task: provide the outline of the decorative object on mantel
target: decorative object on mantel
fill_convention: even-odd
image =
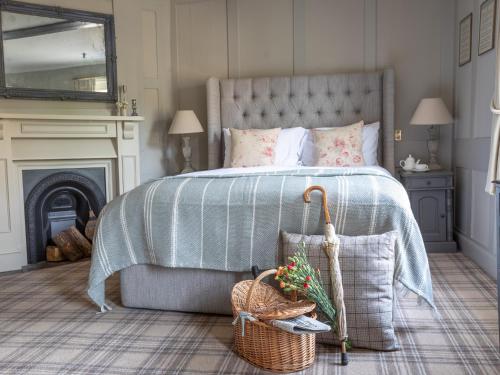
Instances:
[[[127,116],[127,113],[128,103],[126,99],[127,86],[125,85],[121,85],[119,86],[118,95],[118,100],[116,104],[117,110],[117,115],[122,116]]]
[[[463,66],[471,61],[471,54],[472,32],[472,13],[471,13],[465,17],[460,21],[459,28],[459,52],[458,56],[459,60],[459,67]]]
[[[496,19],[496,0],[485,0],[480,7],[479,37],[478,44],[478,55],[481,55],[493,49],[494,49],[494,39]]]
[[[132,111],[131,116],[138,116],[137,107],[137,99],[132,99],[131,101],[131,105]]]
[[[430,155],[429,164],[429,170],[437,170],[441,169],[437,156],[439,148],[439,126],[453,123],[453,119],[446,106],[441,98],[423,98],[420,102],[410,121],[410,125],[423,125],[430,126],[428,130],[429,134],[428,145],[429,157]]]
[[[181,110],[177,111],[170,128],[168,134],[176,135],[178,134],[185,135],[182,137],[183,143],[182,150],[185,161],[184,167],[181,173],[186,173],[193,172],[194,170],[191,163],[191,155],[190,136],[185,134],[192,134],[201,133],[204,131],[202,126],[199,121],[194,111],[190,110]]]

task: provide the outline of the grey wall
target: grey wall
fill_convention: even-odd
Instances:
[[[427,159],[426,127],[410,127],[408,123],[420,99],[427,96],[442,96],[451,109],[453,102],[454,0],[214,0],[174,0],[173,5],[174,69],[176,96],[180,109],[195,109],[202,123],[206,122],[205,82],[208,77],[215,76],[220,78],[254,76],[302,74],[372,70],[393,66],[396,71],[396,127],[403,130],[403,141],[396,145],[396,160],[406,157],[410,152],[423,160]],[[452,127],[443,128],[440,155],[444,166],[451,167]],[[195,166],[202,168],[206,167],[206,136],[200,136],[193,157]]]
[[[72,0],[27,0],[32,2],[115,14],[119,82],[128,86],[128,98],[138,98],[139,111],[147,119],[141,127],[141,176],[143,181],[179,171],[182,164],[178,137],[167,138],[166,131],[177,108],[195,110],[202,124],[206,124],[205,81],[209,76],[232,77],[355,71],[381,69],[389,65],[395,67],[397,76],[396,127],[403,129],[403,141],[395,146],[398,161],[410,152],[422,160],[427,158],[425,129],[407,125],[420,97],[442,95],[448,105],[452,104],[453,75],[452,71],[454,30],[454,0],[199,0],[89,0],[83,3]],[[110,114],[114,112],[114,104],[0,100],[0,111]],[[201,170],[207,166],[206,134],[194,138],[193,162]],[[443,129],[441,157],[445,166],[451,165],[451,130]]]
[[[489,107],[493,94],[495,69],[496,49],[478,57],[479,6],[482,0],[457,0],[456,17],[456,37],[458,41],[458,25],[461,19],[472,12],[473,16],[472,62],[459,68],[455,58],[455,113],[454,162],[456,177],[456,218],[455,222],[456,236],[461,250],[475,261],[492,276],[496,278],[496,246],[494,205],[494,198],[484,192],[488,163],[492,117]],[[497,13],[497,27],[499,18]]]

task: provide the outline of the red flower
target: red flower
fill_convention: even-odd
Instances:
[[[311,279],[311,276],[307,275],[309,276],[306,276],[305,280],[308,281],[312,280]]]
[[[293,268],[293,267],[291,264],[287,266],[288,270],[292,270]]]
[[[309,288],[309,284],[308,283],[304,283],[303,286],[305,289]]]
[[[296,265],[296,264],[293,260],[290,264],[292,267]]]

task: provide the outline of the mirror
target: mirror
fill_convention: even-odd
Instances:
[[[80,100],[95,100],[116,101],[116,73],[112,16],[65,9],[12,2],[8,1],[0,5],[1,14],[2,66],[3,64],[0,92],[4,97],[15,97]]]

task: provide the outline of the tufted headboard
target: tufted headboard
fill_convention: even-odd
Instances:
[[[236,128],[240,129],[255,128],[263,129],[280,127],[285,128],[300,126],[308,128],[344,126],[363,119],[366,124],[380,120],[381,130],[379,148],[379,163],[394,174],[394,72],[391,68],[380,72],[259,78],[223,79],[210,78],[207,83],[207,101],[208,165],[210,169],[221,167],[223,158],[222,137],[222,128]]]

